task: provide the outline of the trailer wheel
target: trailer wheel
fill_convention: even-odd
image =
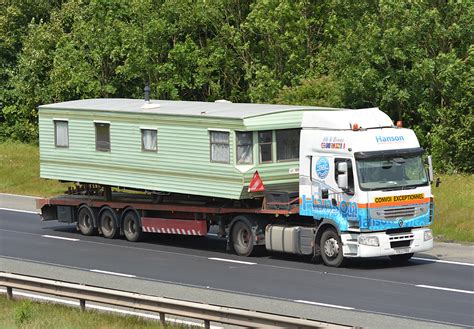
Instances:
[[[328,228],[322,233],[320,243],[321,252],[321,256],[325,265],[333,267],[340,267],[343,263],[344,260],[342,247],[342,243],[340,238],[336,231],[332,228]]]
[[[80,231],[83,235],[89,236],[96,235],[97,233],[97,228],[94,227],[94,215],[92,211],[89,207],[85,206],[81,206],[78,212],[78,227]]]
[[[408,254],[393,255],[389,256],[393,263],[397,265],[401,265],[405,264],[411,259],[414,254],[415,253],[406,253]]]
[[[127,211],[124,217],[123,222],[123,231],[125,236],[128,241],[135,242],[142,240],[143,236],[140,220],[136,212],[132,210],[128,211]]]
[[[117,237],[119,233],[119,229],[117,224],[118,222],[116,214],[113,210],[109,208],[106,208],[101,211],[99,218],[100,216],[100,228],[104,237],[111,239],[113,239]]]
[[[236,221],[232,227],[232,231],[231,235],[232,239],[232,245],[234,250],[238,255],[243,256],[250,256],[254,249],[254,235],[251,227],[248,221],[243,219],[241,219]]]

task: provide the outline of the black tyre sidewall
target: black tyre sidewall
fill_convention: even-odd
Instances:
[[[130,211],[125,214],[123,221],[123,231],[125,236],[127,240],[132,242],[136,242],[141,240],[143,235],[142,232],[140,221],[135,212]],[[136,232],[132,233],[128,231],[129,224],[130,220],[135,222]]]
[[[249,256],[252,254],[254,247],[254,242],[253,235],[251,227],[246,221],[242,220],[238,220],[232,227],[232,245],[234,250],[237,255],[244,256]],[[246,247],[242,245],[239,244],[238,236],[240,235],[240,231],[244,229],[246,229],[250,233],[250,237],[248,246]]]
[[[320,244],[321,252],[321,257],[325,265],[332,267],[339,267],[343,265],[344,259],[342,247],[342,243],[340,237],[334,229],[330,228],[324,231],[321,236]],[[324,242],[329,239],[332,238],[336,239],[339,245],[339,251],[338,255],[334,258],[330,258],[325,254],[324,247]]]
[[[88,236],[94,235],[96,233],[96,229],[94,226],[94,219],[92,211],[88,208],[87,207],[83,207],[79,209],[78,216],[78,226],[81,233],[82,234]],[[89,215],[91,219],[92,222],[90,226],[85,225],[84,219],[85,219],[84,215]]]
[[[100,217],[100,226],[103,236],[107,238],[112,239],[116,238],[119,232],[119,230],[117,224],[117,219],[115,215],[112,210],[108,209],[106,209],[101,212]],[[113,220],[113,226],[111,230],[109,231],[106,229],[104,229],[104,220],[106,219],[106,215],[109,215]]]

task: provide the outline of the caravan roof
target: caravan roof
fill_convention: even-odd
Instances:
[[[202,116],[233,119],[242,119],[270,114],[294,111],[335,111],[343,109],[308,106],[282,105],[268,104],[233,103],[229,102],[206,102],[184,101],[156,100],[151,100],[150,103],[145,103],[144,100],[136,99],[122,99],[118,98],[112,99],[109,98],[105,99],[86,99],[43,105],[38,108],[51,109],[78,110],[85,110],[115,112],[149,113],[154,114],[194,116]]]

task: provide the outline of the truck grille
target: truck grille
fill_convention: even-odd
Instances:
[[[383,217],[386,219],[395,219],[401,217],[405,218],[409,218],[414,217],[415,213],[415,207],[401,207],[399,208],[392,208],[384,209],[383,213]]]
[[[393,221],[401,219],[411,219],[416,217],[427,213],[429,208],[429,202],[424,204],[414,205],[394,207],[372,208],[370,210],[370,217],[376,219],[386,220]]]

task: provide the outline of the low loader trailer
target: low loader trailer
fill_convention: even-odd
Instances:
[[[434,201],[430,186],[433,179],[431,157],[425,155],[413,131],[394,124],[389,117],[377,108],[355,110],[300,106],[257,104],[236,104],[225,101],[215,103],[125,99],[90,99],[39,106],[40,154],[40,177],[75,183],[65,195],[36,201],[43,219],[75,224],[83,235],[101,234],[106,238],[116,238],[122,235],[129,241],[139,241],[148,233],[206,236],[211,226],[218,226],[218,236],[227,238],[229,249],[242,256],[250,256],[258,249],[302,255],[312,255],[330,266],[341,266],[347,258],[388,256],[396,263],[407,262],[414,253],[429,250],[433,245],[433,235],[428,226],[434,221]]]

